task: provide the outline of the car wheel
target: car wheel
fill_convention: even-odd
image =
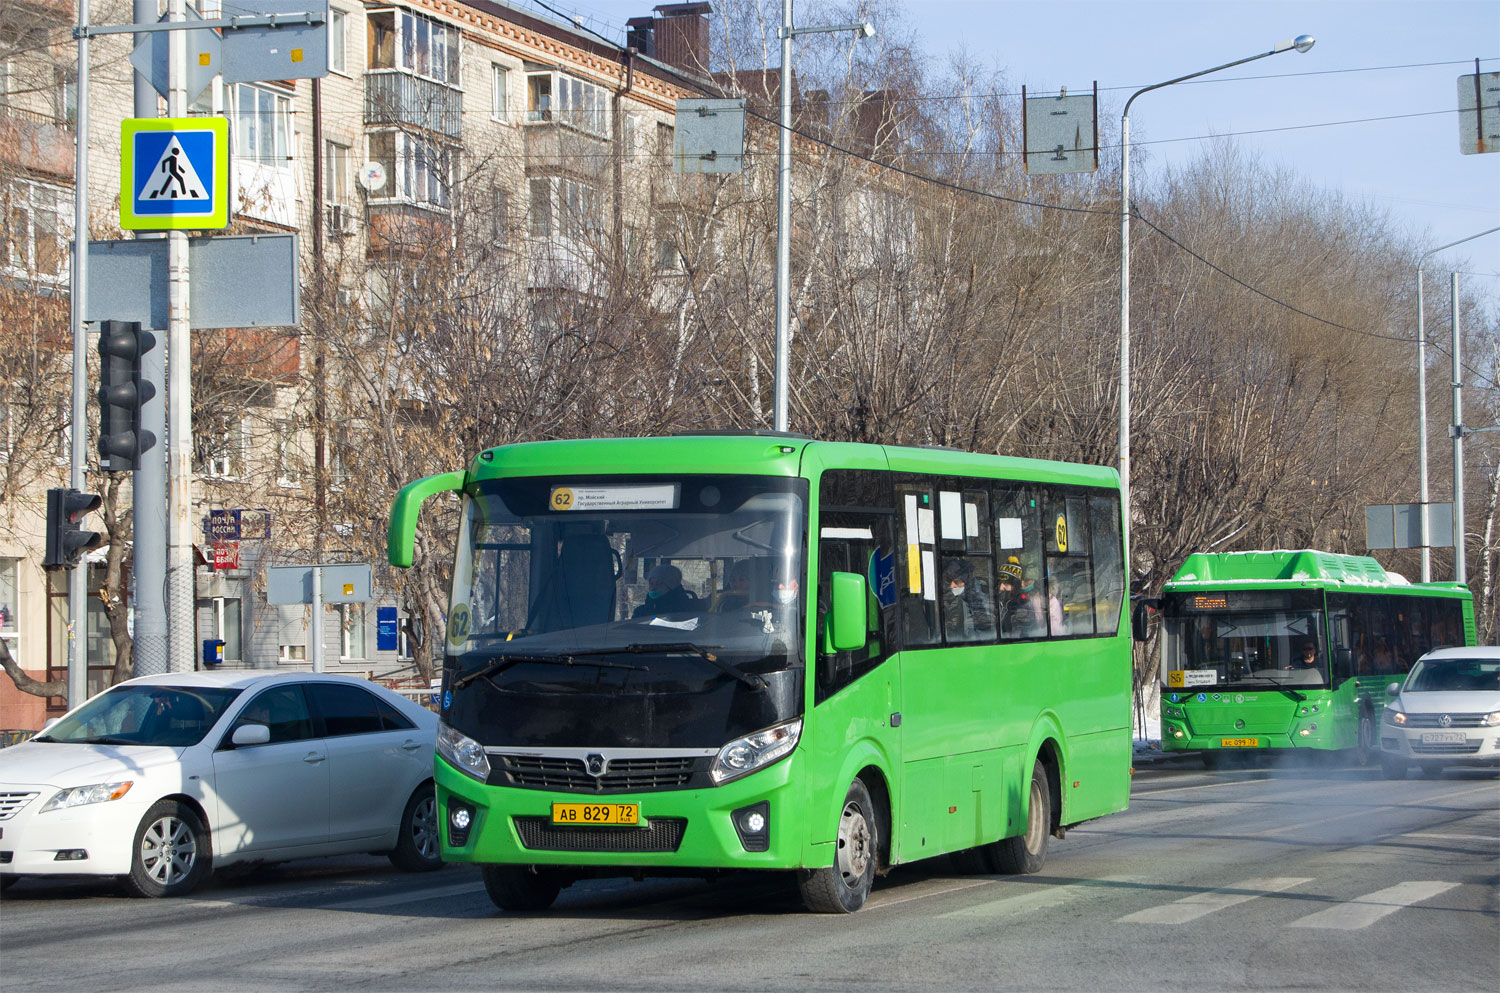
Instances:
[[[21,877],[13,874],[8,874],[4,875],[0,875],[0,891],[8,890]]]
[[[211,854],[207,831],[196,813],[188,805],[172,800],[162,800],[153,805],[145,814],[135,832],[132,848],[131,870],[124,880],[126,888],[132,895],[150,898],[181,896],[194,890],[211,871]]]
[[[1044,866],[1051,826],[1051,805],[1050,786],[1046,769],[1040,760],[1034,763],[1030,786],[1026,828],[1022,835],[994,843],[993,850],[997,871],[1008,874],[1030,874],[1038,872]]]
[[[802,872],[799,877],[799,886],[804,903],[809,910],[820,913],[853,913],[862,907],[872,889],[878,861],[880,820],[868,790],[862,780],[855,779],[849,787],[836,830],[836,845],[831,866]]]
[[[429,781],[420,786],[410,797],[401,818],[396,847],[387,854],[395,868],[408,872],[434,871],[442,866],[436,797],[434,784]]]
[[[1408,766],[1405,760],[1382,755],[1380,761],[1382,774],[1385,779],[1396,780],[1404,779],[1407,774]]]
[[[545,910],[554,903],[564,883],[558,872],[533,866],[486,865],[481,869],[485,888],[493,903],[500,909],[512,912],[528,912]]]

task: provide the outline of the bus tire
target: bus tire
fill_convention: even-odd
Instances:
[[[805,907],[816,913],[853,913],[863,906],[872,888],[879,858],[881,825],[878,813],[868,790],[862,780],[856,778],[849,787],[837,827],[834,858],[832,866],[799,872],[798,884]]]
[[[1367,707],[1361,709],[1358,724],[1358,734],[1356,750],[1356,761],[1361,768],[1371,765],[1377,758],[1379,754],[1379,745],[1376,739],[1376,725],[1373,711]]]
[[[1047,771],[1039,758],[1034,764],[1031,779],[1025,832],[1019,836],[1003,839],[993,844],[992,850],[997,872],[1005,874],[1031,874],[1040,871],[1045,862],[1052,819],[1052,802]]]
[[[1216,750],[1205,750],[1200,753],[1200,758],[1204,769],[1211,771],[1219,769],[1223,763],[1223,754]]]
[[[1400,780],[1406,777],[1408,769],[1407,761],[1400,759],[1382,755],[1380,761],[1383,778],[1391,780]]]
[[[534,866],[506,865],[483,865],[482,876],[487,894],[499,909],[511,912],[529,912],[546,910],[554,903],[562,887],[562,881],[557,872]]]

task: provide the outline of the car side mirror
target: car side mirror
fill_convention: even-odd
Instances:
[[[265,744],[270,741],[270,732],[267,725],[255,723],[246,723],[236,728],[231,737],[232,744],[237,747],[242,746]]]
[[[1402,684],[1399,682],[1392,682],[1387,686],[1386,691],[1389,696],[1395,696],[1399,694]]]
[[[42,732],[49,730],[53,726],[59,722],[60,718],[55,717],[47,719],[43,725]]]

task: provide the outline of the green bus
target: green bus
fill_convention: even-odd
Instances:
[[[463,503],[446,625],[436,777],[443,859],[481,864],[488,893],[502,910],[544,910],[571,881],[600,875],[712,874],[731,869],[791,870],[811,910],[853,913],[889,867],[952,852],[968,872],[1038,872],[1051,835],[1126,806],[1129,792],[1131,643],[1125,600],[1119,481],[1114,469],[925,449],[822,442],[784,432],[524,443],[484,450],[467,469],[413,481],[396,496],[389,525],[389,562],[410,566],[420,503],[433,493],[458,492]]]
[[[1215,768],[1226,755],[1268,750],[1350,751],[1363,765],[1378,757],[1378,730],[1389,684],[1400,680],[1423,653],[1438,648],[1475,644],[1475,625],[1469,589],[1458,583],[1411,584],[1369,557],[1302,550],[1190,555],[1165,587],[1159,603],[1163,635],[1160,646],[1161,734],[1163,751],[1200,750],[1206,767]]]

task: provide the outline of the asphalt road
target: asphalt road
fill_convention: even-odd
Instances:
[[[403,876],[375,857],[319,860],[267,868],[239,878],[218,878],[187,900],[132,901],[102,882],[21,880],[0,899],[0,983],[5,991],[586,990],[902,991],[951,990],[1306,990],[1492,991],[1500,987],[1500,777],[1485,772],[1386,783],[1371,771],[1302,766],[1205,772],[1166,764],[1138,770],[1129,811],[1083,826],[1052,845],[1045,871],[1030,877],[961,876],[943,858],[899,868],[880,883],[863,912],[848,918],[806,914],[785,877],[746,874],[719,880],[589,881],[565,890],[550,913],[513,916],[494,910],[474,869],[455,865],[425,876]]]

